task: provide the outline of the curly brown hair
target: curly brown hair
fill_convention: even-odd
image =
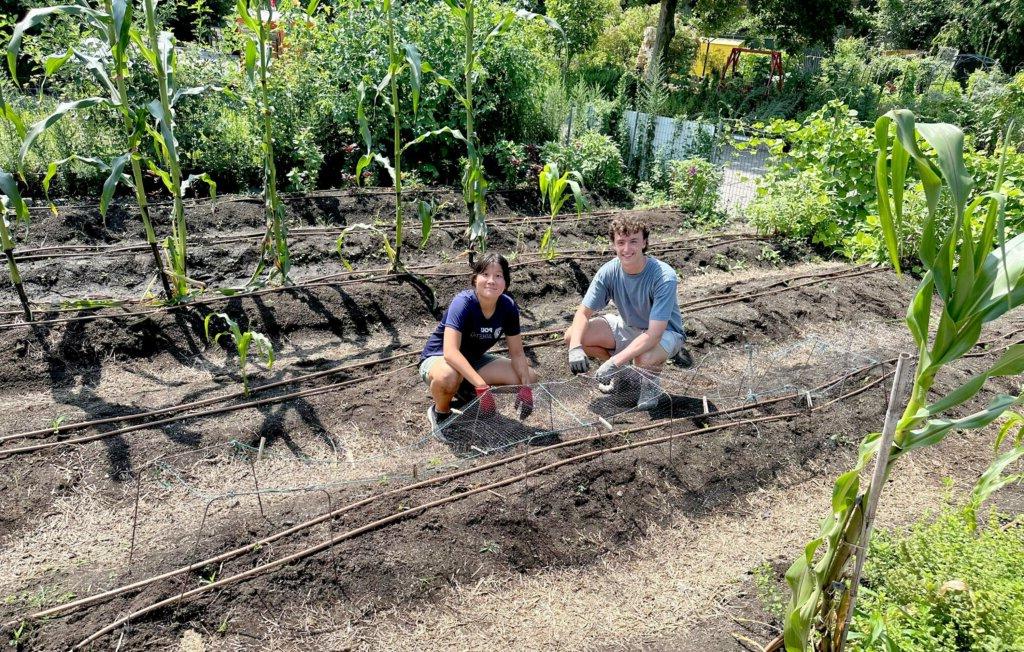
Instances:
[[[638,232],[642,233],[645,242],[642,253],[646,253],[648,247],[647,242],[649,238],[649,225],[642,219],[628,215],[621,215],[612,220],[609,226],[609,240],[613,242],[617,236],[627,236]]]

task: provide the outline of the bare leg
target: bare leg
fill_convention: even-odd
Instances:
[[[520,383],[519,378],[514,369],[510,360],[506,358],[499,357],[478,370],[481,376],[487,384],[492,386],[511,385],[516,385]],[[530,367],[529,372],[529,384],[535,383],[537,379],[537,375],[534,369]]]
[[[430,385],[430,393],[434,400],[436,411],[442,413],[450,412],[450,403],[462,380],[462,376],[442,359],[433,364],[428,373],[428,378]]]
[[[603,361],[610,358],[616,347],[611,328],[606,320],[601,317],[590,318],[584,331],[581,343],[588,356]],[[569,343],[568,329],[562,338],[567,347]]]

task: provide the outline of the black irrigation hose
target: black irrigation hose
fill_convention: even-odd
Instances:
[[[663,419],[639,426],[593,436],[571,439],[496,460],[369,496],[322,515],[273,534],[263,539],[165,573],[25,616],[25,620],[36,620],[75,610],[150,584],[177,576],[205,566],[222,562],[314,526],[325,521],[388,497],[439,484],[509,464],[541,452],[554,450],[593,440],[645,431],[683,421],[690,421],[693,417],[682,417],[673,419]],[[798,399],[804,394],[795,392],[791,394],[733,408],[712,411],[702,417],[713,417],[756,409],[788,400]],[[819,391],[880,366],[893,363],[893,358],[867,365],[822,383],[809,391]],[[838,398],[843,399],[863,392],[890,376],[891,372],[869,384]],[[730,422],[701,430],[705,432],[732,426],[742,422]],[[828,406],[830,402],[820,404],[816,410]]]

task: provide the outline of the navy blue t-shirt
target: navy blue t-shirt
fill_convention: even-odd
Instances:
[[[477,359],[490,349],[503,336],[511,336],[520,335],[520,312],[513,299],[506,294],[500,295],[491,318],[485,318],[478,299],[472,288],[456,294],[434,332],[430,336],[421,355],[421,360],[434,356],[443,355],[443,341],[445,328],[450,327],[462,333],[460,352],[471,362]]]

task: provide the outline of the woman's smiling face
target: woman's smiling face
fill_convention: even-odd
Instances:
[[[507,284],[501,266],[497,263],[492,263],[486,267],[483,271],[477,274],[474,280],[474,290],[479,298],[495,300],[504,292]]]

